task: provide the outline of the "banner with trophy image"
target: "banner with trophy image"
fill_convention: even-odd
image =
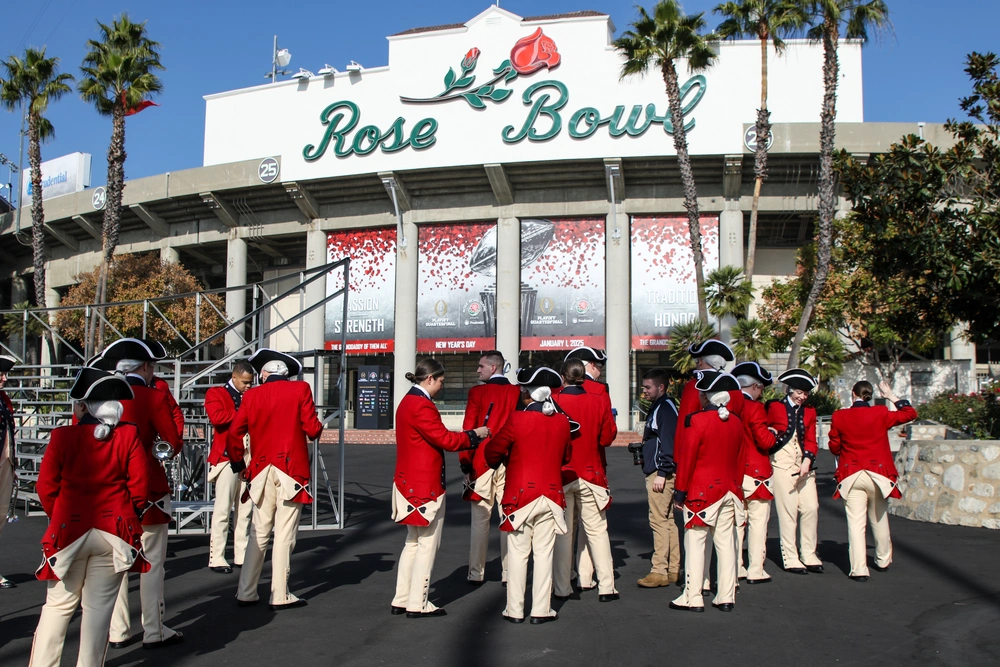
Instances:
[[[633,216],[631,220],[631,287],[632,349],[648,351],[665,350],[669,341],[671,329],[677,325],[698,320],[698,307],[694,261],[691,249],[687,216]],[[700,219],[705,276],[719,267],[719,217],[714,215],[703,215]]]
[[[395,226],[363,229],[340,230],[328,233],[328,262],[338,261],[346,256],[350,257],[350,283],[347,326],[347,354],[389,353],[394,351],[394,324],[396,245],[397,232]],[[327,303],[325,313],[325,344],[327,349],[340,350],[343,301],[338,297]],[[343,287],[343,272],[334,270],[327,278],[327,295],[331,294]]]
[[[497,222],[464,222],[420,225],[418,236],[417,352],[456,353],[491,350],[495,347]]]
[[[605,348],[605,218],[563,218],[559,219],[521,219],[521,350],[568,350],[581,346]]]

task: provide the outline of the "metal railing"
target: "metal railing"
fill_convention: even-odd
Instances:
[[[30,327],[50,336],[82,364],[86,354],[63,336],[51,320],[55,313],[77,310],[87,317],[95,314],[116,337],[124,336],[105,315],[108,308],[142,305],[142,337],[146,337],[155,320],[162,320],[184,350],[163,365],[171,368],[169,379],[173,394],[186,416],[185,448],[167,467],[174,488],[175,532],[208,532],[212,507],[211,486],[207,482],[207,458],[213,430],[204,413],[203,392],[212,384],[213,376],[253,348],[265,346],[273,335],[298,323],[300,347],[303,339],[304,317],[338,298],[342,298],[340,351],[304,350],[289,353],[303,360],[303,379],[310,373],[320,419],[326,426],[338,422],[336,491],[332,486],[319,441],[311,442],[312,479],[310,484],[314,502],[303,529],[338,529],[344,525],[344,440],[347,381],[346,334],[350,258],[299,272],[297,284],[271,297],[266,288],[289,279],[287,275],[249,284],[146,299],[81,306],[0,310],[0,317],[17,316],[22,322],[20,346],[0,343],[0,350],[23,362],[28,356]],[[19,490],[18,501],[27,516],[38,501],[34,485],[51,429],[70,423],[72,405],[67,395],[78,364],[18,364],[10,375],[6,389],[14,404],[17,421],[15,437]],[[231,322],[207,295],[218,295],[236,291],[249,292],[253,307],[247,314]],[[195,299],[194,341],[188,339],[160,305],[183,299]],[[343,287],[307,305],[307,286],[342,271]],[[299,311],[274,326],[267,325],[278,304],[298,293]],[[336,406],[318,398],[326,393],[329,359],[338,356],[337,377],[331,384],[337,391]],[[226,324],[202,337],[202,310],[205,305]],[[210,347],[230,333],[230,346],[220,359],[207,359]],[[320,493],[330,505],[331,521],[321,517]],[[249,338],[240,333],[249,325]]]

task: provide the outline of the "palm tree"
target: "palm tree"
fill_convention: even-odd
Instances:
[[[840,374],[847,358],[847,349],[838,334],[828,330],[822,329],[811,332],[805,339],[802,348],[802,367],[813,375],[817,377],[822,387],[826,388],[830,379]]]
[[[727,18],[716,28],[716,35],[722,39],[756,38],[760,40],[761,54],[761,100],[756,120],[755,180],[750,222],[745,270],[746,280],[751,282],[754,272],[759,200],[762,184],[767,176],[767,144],[770,138],[769,111],[767,107],[768,89],[768,42],[772,43],[777,54],[781,55],[785,46],[783,39],[798,30],[806,23],[807,14],[801,3],[788,0],[738,0],[726,2],[717,6],[713,11]]]
[[[712,325],[703,324],[699,321],[692,321],[687,323],[676,325],[670,330],[670,338],[667,349],[674,369],[681,373],[687,373],[695,369],[695,361],[688,351],[689,346],[717,337],[717,332]]]
[[[26,113],[28,130],[28,152],[31,181],[32,213],[32,240],[35,296],[37,307],[46,307],[44,238],[43,233],[44,217],[40,143],[54,137],[54,129],[50,121],[43,116],[49,105],[71,90],[67,82],[74,78],[71,74],[58,72],[59,58],[46,58],[44,46],[41,50],[27,48],[23,58],[12,55],[2,65],[6,75],[0,81],[0,105],[12,112],[16,107]]]
[[[616,50],[626,58],[621,71],[621,78],[632,75],[644,75],[651,66],[659,69],[664,82],[669,104],[674,143],[683,186],[685,207],[687,211],[690,240],[694,259],[700,323],[708,327],[708,315],[706,306],[702,246],[696,186],[689,154],[676,65],[677,60],[686,59],[688,69],[692,71],[705,70],[717,57],[707,42],[712,38],[701,33],[705,29],[704,13],[685,16],[677,0],[662,0],[654,6],[652,17],[642,7],[638,7],[639,17],[614,43]]]
[[[100,40],[87,40],[88,49],[81,67],[84,76],[78,87],[83,99],[93,104],[99,113],[112,118],[112,132],[108,152],[107,193],[102,232],[102,259],[101,272],[94,303],[104,303],[107,285],[107,267],[113,256],[119,238],[122,194],[124,186],[125,140],[125,118],[150,104],[149,98],[162,90],[162,83],[154,72],[163,69],[158,51],[160,44],[149,39],[145,22],[134,24],[124,12],[109,25],[98,22]],[[95,318],[89,324],[86,344],[88,356],[92,353],[95,345],[93,333]]]
[[[748,318],[737,321],[731,330],[731,335],[734,354],[739,360],[754,361],[759,362],[768,358],[775,350],[774,339],[763,323],[758,318]]]
[[[807,298],[791,348],[788,364],[790,369],[798,365],[798,358],[811,316],[817,301],[825,286],[831,263],[835,197],[835,178],[833,170],[833,155],[835,135],[836,101],[839,66],[837,51],[842,28],[846,38],[867,42],[869,29],[879,30],[889,27],[889,11],[885,0],[801,0],[810,12],[814,25],[808,32],[810,39],[822,41],[824,49],[824,94],[821,113],[820,146],[820,166],[818,182],[818,215],[817,264],[813,284]]]
[[[739,321],[745,319],[749,308],[753,300],[754,287],[744,278],[742,270],[738,267],[732,266],[724,266],[713,271],[707,276],[705,289],[708,311],[712,316],[720,318],[731,317]]]

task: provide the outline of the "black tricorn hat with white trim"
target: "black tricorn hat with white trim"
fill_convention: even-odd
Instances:
[[[734,377],[747,376],[754,378],[764,386],[770,386],[773,382],[773,377],[771,373],[759,365],[759,363],[751,361],[746,361],[736,365],[731,372]]]
[[[148,342],[142,339],[132,338],[122,338],[109,345],[99,356],[106,362],[110,362],[112,366],[119,360],[126,359],[141,361],[159,361],[166,356],[162,345],[153,341]]]
[[[516,383],[521,386],[546,387],[554,389],[562,386],[562,378],[557,372],[550,368],[542,366],[535,368],[528,368],[518,369],[516,373]]]
[[[262,371],[264,366],[271,361],[279,361],[284,362],[288,369],[288,375],[291,376],[299,375],[302,371],[302,365],[295,357],[279,351],[268,348],[260,348],[252,355],[247,360],[259,375]]]
[[[695,386],[698,391],[708,392],[738,391],[741,387],[735,377],[729,373],[717,371],[698,371],[696,374],[697,381]]]
[[[735,361],[735,356],[731,349],[726,344],[719,340],[715,339],[710,339],[697,344],[692,344],[688,349],[689,354],[694,358],[698,358],[710,355],[717,355],[729,362]]]
[[[96,401],[109,400],[130,400],[134,398],[133,392],[127,381],[122,377],[106,371],[91,367],[85,367],[80,370],[70,391],[70,398],[74,400],[92,400]]]
[[[6,373],[10,371],[17,363],[17,359],[11,356],[5,355],[0,355],[0,373]]]
[[[816,388],[818,383],[814,377],[807,371],[801,368],[792,368],[779,375],[778,380],[791,388],[798,389],[802,391],[809,392]]]
[[[607,360],[607,356],[604,350],[597,350],[593,348],[585,346],[581,346],[572,350],[565,356],[564,361],[568,361],[572,359],[578,359],[586,363],[605,363]]]

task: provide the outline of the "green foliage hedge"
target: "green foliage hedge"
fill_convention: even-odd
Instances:
[[[921,419],[928,419],[942,423],[978,439],[989,439],[1000,438],[1000,387],[976,393],[966,394],[943,393],[916,408]]]

